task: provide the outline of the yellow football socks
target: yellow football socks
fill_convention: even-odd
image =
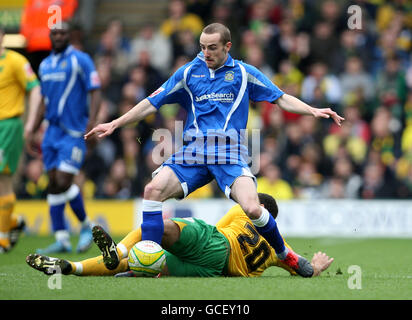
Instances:
[[[141,241],[142,237],[142,233],[141,228],[132,231],[122,240],[120,242],[117,246],[117,251],[120,258],[125,258],[130,250],[136,243]]]
[[[9,236],[9,232],[12,227],[13,223],[12,222],[16,223],[17,219],[14,217],[12,221],[12,214],[16,200],[16,197],[14,193],[11,194],[0,196],[0,245],[7,248],[10,244]]]
[[[110,270],[106,268],[103,262],[103,257],[99,256],[80,261],[81,262],[73,262],[69,261],[72,267],[72,274],[84,276],[107,276],[114,275],[118,273],[127,271],[128,267],[127,258],[129,250],[138,242],[141,241],[141,230],[140,228],[129,233],[117,246],[117,250],[120,260],[119,266],[115,270]]]
[[[72,269],[71,274],[82,276],[107,276],[114,275],[118,273],[127,271],[128,265],[127,259],[121,259],[121,260],[117,268],[113,270],[110,270],[106,268],[103,262],[103,256],[96,256],[98,257],[91,258],[78,262],[70,262]]]

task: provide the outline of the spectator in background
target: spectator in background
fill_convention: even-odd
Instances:
[[[47,194],[47,188],[49,181],[47,174],[43,174],[43,164],[41,159],[33,159],[29,160],[24,169],[24,173],[21,185],[21,189],[20,192],[21,198],[37,199],[44,198]]]
[[[300,72],[298,68],[296,68],[290,60],[282,60],[279,66],[279,71],[272,77],[272,81],[277,84],[287,93],[294,96],[300,96],[301,89],[301,85],[303,80],[303,73]],[[286,123],[299,119],[301,115],[291,113],[280,110]],[[267,103],[263,103],[263,108],[262,113],[264,116],[269,113],[276,108],[272,105]]]
[[[297,169],[296,177],[292,185],[293,185],[294,194],[295,194],[297,198],[304,199],[315,199],[320,197],[320,191],[319,189],[323,181],[323,177],[316,169],[316,164],[312,162],[305,161],[301,161]]]
[[[400,61],[398,56],[390,56],[386,61],[385,67],[378,75],[376,82],[376,89],[378,96],[378,105],[383,105],[389,109],[394,117],[400,121],[402,116],[403,107],[407,97],[407,85],[404,71],[400,67]]]
[[[273,34],[273,28],[272,24],[270,20],[270,15],[273,3],[270,1],[263,0],[259,0],[251,3],[249,9],[249,14],[247,18],[247,25],[250,30],[257,36],[258,41],[263,48],[265,48]]]
[[[129,59],[129,65],[141,64],[141,52],[145,51],[150,58],[150,65],[161,72],[164,77],[168,76],[172,63],[172,47],[170,38],[166,37],[158,30],[155,27],[151,22],[142,27],[136,36],[131,40],[131,49]]]
[[[188,13],[185,2],[182,0],[170,0],[168,7],[168,15],[166,19],[161,23],[160,30],[162,34],[166,37],[170,37],[179,31],[190,30],[196,38],[200,36],[204,26],[203,20],[197,15],[192,13]]]
[[[138,169],[138,163],[137,159],[141,156],[139,155],[140,151],[140,144],[138,143],[138,139],[136,129],[133,127],[124,127],[120,132],[120,136],[122,151],[121,149],[122,158],[124,161],[127,177],[134,179],[137,175]]]
[[[304,76],[302,72],[293,64],[291,60],[287,59],[286,60],[282,60],[279,65],[279,69],[272,79],[272,81],[279,84],[279,86],[283,88],[285,86],[292,84],[298,85],[297,89],[299,93],[301,89],[301,86]]]
[[[278,200],[289,200],[294,198],[293,190],[289,183],[281,178],[280,170],[278,166],[272,163],[268,163],[268,164],[261,168],[261,176],[257,178],[257,189],[260,193],[264,192],[272,196],[273,198],[275,195]]]
[[[363,183],[359,191],[359,195],[361,199],[385,199],[396,198],[398,194],[398,183],[394,177],[390,173],[382,163],[378,162],[369,162],[364,169],[363,174]]]
[[[140,54],[138,67],[141,67],[146,74],[146,87],[148,92],[152,92],[156,90],[164,81],[164,77],[161,72],[161,71],[154,67],[151,62],[151,58],[148,52],[143,50]],[[137,66],[132,66],[135,67]]]
[[[401,140],[401,146],[402,154],[396,164],[396,174],[398,178],[402,180],[406,180],[405,184],[409,185],[412,180],[408,180],[411,178],[410,174],[410,170],[412,167],[412,124],[410,118],[406,123],[406,127],[402,133]]]
[[[143,67],[138,65],[131,68],[129,72],[129,81],[124,85],[123,90],[123,95],[128,101],[132,101],[135,104],[139,102],[145,98],[151,92],[147,88],[147,75]]]
[[[405,198],[410,199],[412,196],[412,164],[409,168],[407,175],[402,179],[402,181],[405,187],[405,193],[404,191]]]
[[[250,64],[261,70],[268,78],[273,78],[274,74],[274,72],[271,67],[267,64],[264,58],[264,53],[260,46],[255,45],[248,48],[247,50],[245,62]]]
[[[361,119],[358,107],[354,106],[347,106],[344,111],[344,115],[349,119],[340,127],[331,126],[327,135],[323,139],[323,148],[325,153],[331,160],[336,161],[339,156],[338,150],[341,148],[345,149],[351,160],[358,165],[361,165],[365,161],[371,136],[369,125],[362,119]]]
[[[312,65],[310,69],[310,74],[303,79],[301,96],[304,101],[311,104],[315,104],[318,107],[322,107],[325,105],[334,105],[335,108],[338,108],[340,104],[342,96],[342,88],[339,80],[334,74],[329,74],[328,67],[324,62],[317,62]]]
[[[363,104],[372,102],[375,97],[375,93],[374,82],[372,78],[369,74],[364,71],[361,59],[355,56],[352,56],[347,59],[345,63],[345,68],[344,72],[340,76],[340,81],[342,88],[342,100],[346,101],[350,99],[355,100],[355,102],[359,104]]]
[[[371,55],[370,71],[373,77],[376,77],[385,67],[387,59],[399,55],[399,51],[396,44],[397,38],[397,31],[392,29],[387,29],[382,31],[382,32],[378,34],[378,38],[376,44],[373,48]]]
[[[96,59],[96,69],[101,80],[102,99],[108,100],[112,104],[117,103],[120,99],[121,89],[121,85],[120,81],[113,81],[111,70],[111,58],[107,55],[101,56]]]
[[[303,138],[303,133],[301,128],[297,122],[291,122],[285,127],[286,131],[286,134],[284,142],[282,146],[281,153],[281,158],[279,163],[282,167],[282,176],[289,182],[293,184],[293,182],[295,179],[302,161],[302,157],[301,156],[304,145]]]
[[[332,176],[324,182],[320,188],[320,197],[328,199],[342,199],[346,197],[345,194],[345,185],[344,180],[340,178],[335,176]]]
[[[274,30],[273,36],[269,39],[266,50],[266,56],[268,63],[276,72],[280,71],[279,65],[281,61],[286,60],[291,58],[291,53],[295,50],[296,44],[296,32],[295,27],[292,21],[285,19],[284,18]]]
[[[392,123],[392,116],[390,110],[385,107],[379,107],[376,111],[371,123],[371,129],[372,137],[370,146],[370,150],[372,150],[378,154],[383,165],[388,166],[394,169],[395,164],[401,153],[400,140],[399,134],[393,131]]]
[[[314,29],[313,35],[310,40],[310,49],[309,60],[313,63],[321,61],[326,64],[327,68],[329,69],[333,67],[333,57],[337,51],[339,47],[339,42],[338,38],[334,35],[334,26],[330,22],[326,21],[320,21],[315,24]]]
[[[110,69],[112,76],[113,81],[120,81],[124,76],[128,67],[128,60],[130,49],[130,44],[127,38],[123,34],[123,28],[121,20],[113,19],[109,24],[107,28],[102,35],[95,54],[94,58],[97,62],[100,57],[105,57],[105,63],[108,63],[110,65]]]
[[[344,198],[348,198],[353,199],[358,198],[359,190],[362,184],[362,179],[355,171],[354,165],[351,160],[347,157],[340,157],[333,163],[333,177],[340,179],[343,185]]]
[[[412,26],[412,15],[406,1],[398,1],[401,2],[396,4],[388,3],[378,8],[376,23],[378,30],[383,33],[388,33],[392,39],[396,39],[392,48],[392,54],[395,53],[399,56],[401,62],[402,68],[406,68],[409,64],[409,55],[412,43],[411,24]],[[383,48],[384,50],[388,50],[390,48]]]
[[[340,36],[340,41],[338,50],[336,50],[332,58],[332,71],[338,74],[344,72],[347,60],[352,57],[356,57],[361,60],[362,66],[364,66],[366,71],[368,71],[370,67],[370,58],[368,49],[364,45],[365,40],[362,40],[362,34],[358,31],[347,29],[342,32]]]
[[[203,14],[199,15],[206,23],[206,24],[215,22],[223,24],[227,26],[231,31],[231,35],[233,39],[240,39],[242,31],[244,31],[245,27],[239,27],[240,24],[241,26],[243,21],[244,12],[243,8],[236,3],[238,1],[228,0],[219,0],[215,1],[205,1],[212,5],[211,11],[207,11],[212,15]],[[234,52],[234,56],[238,55],[240,56],[239,50],[239,46],[241,42],[238,40],[233,43],[231,51]],[[194,2],[199,3],[199,0]]]
[[[131,181],[127,174],[127,171],[125,161],[120,158],[115,160],[115,161],[111,167],[109,174],[105,180],[103,187],[103,198],[122,199],[126,199],[130,198],[131,194]]]
[[[332,32],[334,34],[340,34],[343,30],[347,30],[347,17],[346,12],[339,1],[333,0],[326,0],[321,3],[319,12],[319,16],[317,20],[321,20],[327,23],[331,26]]]
[[[172,37],[173,43],[172,47],[173,57],[175,58],[179,56],[186,56],[190,59],[195,58],[198,53],[198,43],[196,39],[195,35],[192,30],[187,29],[183,30],[178,30]]]

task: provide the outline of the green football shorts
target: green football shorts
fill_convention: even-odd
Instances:
[[[213,277],[225,275],[230,251],[229,241],[213,226],[208,224],[201,220],[193,219],[172,218],[173,221],[180,221],[186,224],[181,231],[179,240],[167,251],[165,249],[166,257],[166,262],[171,276],[186,277]]]
[[[0,174],[12,174],[16,171],[19,161],[20,156],[22,151],[24,142],[23,139],[23,123],[21,119],[16,117],[17,118],[13,118],[0,120]]]

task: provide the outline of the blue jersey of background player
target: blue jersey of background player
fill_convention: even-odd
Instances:
[[[140,102],[127,113],[111,122],[98,125],[85,135],[86,139],[97,133],[99,138],[110,135],[116,128],[137,121],[158,110],[161,105],[174,102],[180,103],[188,112],[185,128],[185,132],[187,144],[160,167],[149,184],[145,187],[142,206],[143,213],[142,240],[151,240],[161,243],[163,231],[162,202],[170,198],[181,198],[215,178],[224,194],[238,203],[254,224],[259,232],[273,247],[279,259],[303,276],[310,276],[313,272],[309,262],[286,247],[277,227],[275,220],[266,208],[260,207],[254,177],[240,156],[238,161],[221,162],[217,161],[210,163],[204,157],[219,158],[222,147],[226,156],[226,143],[210,148],[200,137],[219,136],[228,134],[230,139],[246,127],[248,114],[249,100],[260,101],[265,100],[277,104],[281,108],[291,112],[333,119],[339,125],[343,118],[329,108],[318,109],[310,106],[296,98],[282,92],[270,80],[254,67],[233,59],[229,54],[232,43],[229,29],[220,23],[212,23],[204,28],[200,37],[201,54],[192,61],[181,68],[164,84],[149,97]],[[116,251],[107,247],[107,252],[116,255]],[[192,152],[184,152],[187,148]],[[201,156],[197,157],[199,151]]]
[[[47,200],[49,204],[53,231],[56,237],[56,242],[44,249],[38,249],[41,254],[71,251],[69,233],[65,224],[64,213],[65,203],[69,202],[72,209],[82,224],[77,252],[82,252],[88,249],[92,243],[92,235],[89,221],[86,214],[82,197],[78,186],[73,183],[73,179],[80,169],[84,160],[86,149],[86,145],[83,136],[85,131],[93,127],[100,102],[100,82],[92,60],[87,54],[76,49],[69,44],[70,34],[68,24],[63,22],[61,26],[56,25],[51,29],[50,36],[53,50],[50,55],[43,60],[39,68],[39,73],[43,103],[37,110],[30,110],[29,118],[26,127],[26,131],[34,132],[39,126],[43,117],[47,120],[48,124],[41,147],[44,166],[49,176],[49,183]],[[90,109],[88,103],[88,93],[91,94]],[[30,149],[30,140],[28,144]]]

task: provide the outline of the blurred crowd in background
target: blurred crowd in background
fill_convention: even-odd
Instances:
[[[98,123],[111,121],[126,112],[154,91],[178,68],[193,59],[200,51],[198,40],[204,26],[213,22],[220,22],[228,26],[232,33],[233,46],[230,53],[233,57],[257,67],[285,92],[295,96],[315,107],[330,107],[346,118],[340,128],[329,119],[320,119],[288,113],[269,103],[251,103],[248,129],[260,129],[259,171],[257,175],[258,191],[269,193],[279,200],[294,199],[348,198],[353,199],[412,199],[412,3],[406,0],[389,1],[379,0],[350,1],[260,0],[256,1],[240,0],[189,1],[171,0],[162,24],[146,24],[131,37],[126,36],[121,19],[113,19],[101,35],[97,45],[91,45],[77,28],[73,34],[72,45],[89,53],[94,60],[102,85],[103,100]],[[174,135],[176,122],[185,120],[185,111],[177,105],[168,105],[161,108],[158,113],[134,125],[117,130],[112,136],[99,141],[88,152],[85,164],[76,181],[82,189],[85,198],[128,199],[142,196],[144,186],[151,178],[151,173],[159,166],[151,154],[158,141],[153,141],[152,134],[157,128],[168,128]],[[21,167],[18,198],[45,198],[48,182],[41,161],[27,156]],[[359,5],[362,10],[362,29],[348,29],[348,5]],[[191,194],[191,198],[225,197],[213,182]],[[172,145],[163,150],[165,157],[173,151]]]

